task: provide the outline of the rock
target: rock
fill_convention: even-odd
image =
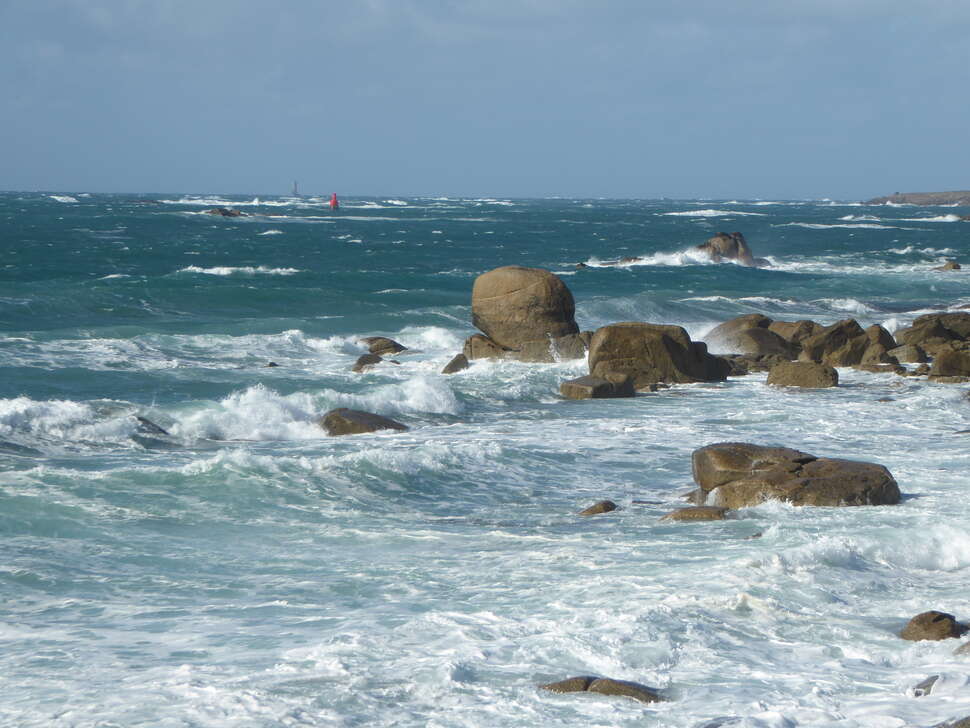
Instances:
[[[218,215],[226,217],[238,217],[243,216],[246,214],[233,208],[221,207],[214,207],[205,211],[206,214],[214,215]]]
[[[938,271],[946,271],[961,270],[961,265],[957,261],[953,260],[947,260],[943,265],[938,267],[935,267],[931,270]]]
[[[854,366],[853,368],[860,371],[864,371],[874,373],[890,373],[902,376],[908,375],[908,370],[897,364],[884,363],[886,364],[863,363]]]
[[[718,443],[695,450],[692,457],[692,468],[695,481],[708,495],[712,505],[733,509],[757,505],[765,500],[776,499],[799,505],[831,506],[883,505],[899,503],[899,487],[887,469],[879,464],[838,459],[822,458],[788,448],[766,447],[745,443]]]
[[[914,697],[921,697],[929,695],[932,693],[933,686],[936,684],[940,677],[939,675],[932,675],[923,680],[914,687],[913,690]]]
[[[656,691],[644,685],[634,682],[605,678],[601,678],[593,681],[587,688],[588,692],[606,695],[615,695],[629,697],[644,703],[659,702],[663,700]]]
[[[523,362],[552,362],[585,358],[592,332],[580,332],[556,338],[551,336],[540,340],[523,342],[517,350],[509,354],[510,357]]]
[[[774,386],[790,386],[808,388],[818,388],[837,387],[839,380],[838,373],[832,366],[811,361],[782,362],[770,368],[766,384]]]
[[[443,374],[452,374],[467,369],[470,365],[469,361],[464,353],[459,353],[448,362],[441,372]]]
[[[463,354],[468,360],[485,359],[507,358],[512,352],[506,348],[502,347],[484,335],[478,334],[474,334],[465,341],[463,349]]]
[[[578,676],[576,677],[568,678],[560,681],[540,686],[541,689],[557,693],[584,692],[588,690],[589,685],[598,678],[591,676]]]
[[[378,336],[366,337],[359,340],[362,343],[368,346],[369,353],[380,355],[393,354],[408,350],[407,348],[390,338]]]
[[[337,408],[326,413],[319,421],[320,426],[324,428],[328,435],[335,436],[367,433],[387,429],[402,431],[408,430],[407,426],[388,418],[373,413],[345,408]]]
[[[727,233],[719,232],[704,243],[697,246],[697,249],[704,252],[716,263],[727,261],[736,261],[742,265],[751,266],[757,265],[755,259],[741,232]]]
[[[938,350],[949,347],[950,342],[961,342],[970,338],[970,314],[959,312],[943,313],[928,314],[917,317],[911,326],[897,332],[896,338],[900,344],[906,344],[917,345],[931,355],[935,355]]]
[[[923,363],[928,361],[926,354],[919,346],[911,345],[902,345],[888,351],[889,355],[901,363]]]
[[[866,333],[854,319],[847,319],[838,322],[803,340],[800,360],[821,362],[833,366],[850,366],[860,363],[871,343]]]
[[[954,650],[953,654],[963,656],[961,655],[970,654],[970,642],[968,642],[963,644]]]
[[[680,383],[725,380],[730,367],[724,360],[708,354],[704,342],[692,342],[682,327],[644,323],[626,322],[607,325],[597,330],[591,339],[588,358],[590,374],[606,379],[610,373],[631,374],[638,390],[657,382]]]
[[[376,354],[365,354],[358,358],[352,368],[352,372],[360,373],[384,361],[382,357]]]
[[[612,373],[606,378],[588,375],[564,382],[560,385],[560,393],[564,398],[577,400],[584,399],[631,397],[635,396],[634,380],[630,375]]]
[[[710,350],[719,353],[740,354],[754,356],[777,355],[790,359],[797,355],[797,348],[784,338],[768,328],[772,320],[759,314],[749,314],[723,323],[711,330],[704,338]]]
[[[821,332],[825,328],[818,323],[808,320],[800,320],[795,322],[781,321],[774,321],[768,326],[769,330],[779,335],[789,342],[796,345],[800,345],[803,340]]]
[[[279,366],[276,362],[272,361],[270,361],[264,366],[267,368],[272,368],[279,367]]]
[[[728,509],[722,507],[710,506],[695,506],[680,508],[662,516],[661,520],[684,521],[703,521],[724,520]]]
[[[872,325],[865,330],[866,337],[869,343],[859,363],[864,365],[871,364],[899,364],[888,352],[897,347],[897,343],[889,332],[879,325]]]
[[[937,352],[929,372],[929,378],[934,381],[940,381],[945,377],[970,377],[970,351],[961,350],[957,351],[942,349]]]
[[[786,363],[790,361],[789,357],[775,354],[765,354],[763,355],[726,355],[718,357],[724,360],[729,364],[728,376],[743,376],[753,372],[769,371],[778,364],[782,363]]]
[[[579,512],[578,515],[583,516],[591,516],[611,512],[617,509],[617,505],[613,502],[609,500],[602,500],[587,508]]]
[[[964,718],[938,724],[932,728],[970,728],[970,716]]]
[[[919,366],[914,370],[910,373],[914,376],[922,376],[930,374],[930,366],[924,363]]]
[[[968,628],[964,625],[956,621],[955,617],[948,613],[931,610],[917,615],[910,620],[899,635],[902,639],[914,641],[933,640],[940,640],[959,637],[966,633]]]
[[[524,342],[545,340],[550,336],[556,338],[578,333],[579,329],[574,319],[575,305],[572,294],[560,278],[547,270],[514,266],[506,266],[481,274],[474,282],[472,294],[472,324],[503,349],[518,349]]]
[[[135,415],[135,418],[138,423],[137,431],[143,434],[154,435],[170,436],[170,433],[163,428],[143,416]]]

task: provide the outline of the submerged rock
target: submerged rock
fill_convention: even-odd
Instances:
[[[337,408],[326,413],[319,421],[320,426],[331,436],[338,436],[350,434],[360,434],[389,429],[399,431],[407,431],[408,427],[389,418],[372,413],[344,408]]]
[[[952,614],[931,610],[917,615],[911,619],[900,633],[902,639],[913,641],[934,640],[940,640],[960,637],[969,630],[967,626],[958,622]]]
[[[579,512],[578,515],[583,516],[590,516],[597,515],[617,510],[617,506],[612,500],[602,500]]]
[[[236,217],[245,216],[247,214],[235,209],[221,206],[212,208],[205,211],[206,214],[223,216],[226,217]]]
[[[383,355],[399,353],[407,350],[407,348],[392,339],[381,336],[376,336],[372,337],[366,337],[359,340],[362,343],[366,345],[370,354]]]
[[[659,702],[663,700],[657,691],[639,683],[608,678],[598,678],[591,676],[577,676],[553,683],[540,686],[541,689],[557,693],[590,692],[606,695],[615,695],[627,697],[646,703]]]
[[[712,506],[695,506],[680,508],[663,516],[660,520],[685,521],[703,521],[724,520],[728,511],[727,508]]]
[[[625,374],[610,374],[606,377],[599,377],[588,375],[560,383],[560,393],[564,398],[577,400],[584,399],[633,397],[636,393],[632,377]]]
[[[384,361],[382,357],[376,354],[365,354],[358,358],[352,368],[352,371],[356,373],[360,373]]]
[[[819,457],[788,448],[759,446],[747,443],[716,443],[696,450],[692,456],[692,468],[695,481],[714,505],[731,509],[753,506],[767,500],[781,500],[797,505],[834,506],[883,505],[899,503],[899,488],[889,471],[883,466],[873,463]]]
[[[448,362],[442,370],[441,374],[452,374],[468,368],[470,364],[468,359],[464,353],[459,353]]]

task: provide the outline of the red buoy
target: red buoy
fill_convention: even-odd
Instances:
[[[335,210],[339,208],[339,204],[336,193],[332,193],[329,204],[331,210]]]

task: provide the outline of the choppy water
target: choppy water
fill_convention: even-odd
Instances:
[[[150,203],[132,196],[0,194],[0,367],[0,723],[21,726],[700,726],[722,717],[726,726],[923,726],[970,714],[969,658],[952,656],[958,641],[910,644],[895,636],[909,617],[932,607],[970,620],[968,510],[967,387],[844,370],[837,390],[797,393],[767,389],[762,374],[615,401],[566,402],[557,397],[559,381],[585,373],[584,361],[544,364],[478,362],[455,376],[438,374],[470,333],[470,289],[475,276],[498,265],[519,264],[556,270],[574,292],[582,329],[629,319],[684,325],[696,339],[720,321],[749,312],[829,323],[849,316],[894,330],[924,312],[970,305],[966,274],[932,272],[944,259],[970,260],[970,224],[957,221],[966,208],[873,207],[828,202],[392,199],[350,199],[333,215],[317,200],[163,196]],[[722,439],[784,445],[823,455],[880,461],[891,469],[906,497],[897,507],[824,509],[765,504],[720,523],[673,524],[659,521],[689,487],[691,450]],[[670,702],[646,706],[626,699],[542,693],[535,686],[576,674],[604,675],[659,687]],[[390,414],[411,427],[408,433],[327,438],[314,421],[336,405]],[[706,264],[689,251],[717,230],[741,230],[770,269]],[[349,372],[366,335],[389,335],[414,350],[362,375]],[[621,511],[583,520],[574,513],[602,497],[618,502]],[[202,211],[228,203],[253,215],[229,220]],[[915,698],[912,687],[933,673],[942,677],[931,696]],[[170,435],[147,430],[135,416],[147,417]],[[632,255],[636,265],[602,265]]]

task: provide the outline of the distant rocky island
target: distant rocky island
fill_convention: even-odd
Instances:
[[[866,204],[884,204],[888,203],[899,204],[930,205],[970,205],[970,191],[962,191],[934,192],[906,193],[897,192],[893,194],[868,200]]]

